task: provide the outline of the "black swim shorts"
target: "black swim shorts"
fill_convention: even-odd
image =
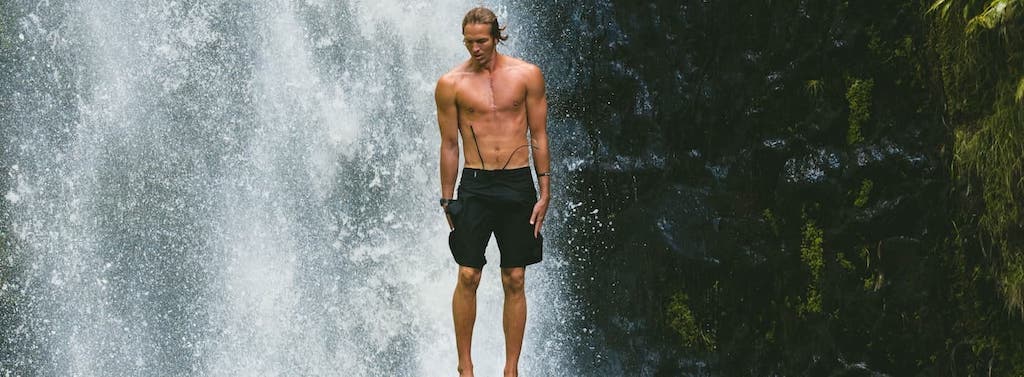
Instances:
[[[496,170],[463,169],[461,181],[458,190],[458,199],[449,204],[448,212],[452,219],[454,227],[449,236],[449,245],[455,261],[462,266],[481,268],[486,264],[485,249],[493,232],[501,254],[500,267],[505,268],[522,267],[542,261],[542,236],[534,237],[534,225],[530,224],[530,218],[537,199],[530,167],[518,169]]]

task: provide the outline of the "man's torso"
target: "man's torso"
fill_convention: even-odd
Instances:
[[[502,56],[501,64],[492,72],[485,71],[473,72],[466,63],[452,72],[455,76],[456,103],[458,114],[459,129],[463,139],[463,152],[466,167],[489,170],[506,168],[511,169],[529,166],[529,152],[527,136],[526,100],[527,96],[526,79],[528,64],[517,59]]]

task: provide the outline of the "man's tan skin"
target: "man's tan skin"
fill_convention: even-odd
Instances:
[[[463,27],[464,43],[471,57],[440,78],[435,93],[441,138],[440,169],[442,198],[453,198],[460,155],[458,141],[461,131],[465,167],[480,169],[502,169],[508,160],[507,170],[529,166],[529,148],[517,148],[525,144],[528,129],[536,172],[550,172],[550,164],[546,126],[547,106],[544,80],[538,66],[497,53],[496,39],[489,24],[468,23]],[[503,326],[505,337],[506,360],[504,376],[518,376],[518,364],[526,324],[525,267],[501,269],[504,298]],[[476,313],[476,291],[481,278],[481,270],[460,265],[452,303],[460,376],[474,376],[471,356],[471,342]],[[534,237],[539,236],[549,202],[550,176],[542,176],[538,178],[539,196],[529,221],[534,225]],[[471,125],[475,136],[470,133]]]

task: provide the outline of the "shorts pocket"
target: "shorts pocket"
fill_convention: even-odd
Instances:
[[[446,212],[454,219],[462,212],[463,207],[463,203],[458,200],[453,200],[449,202],[446,208]]]
[[[448,218],[451,222],[451,225],[453,230],[458,227],[458,221],[461,216],[463,209],[463,203],[457,200],[452,200],[445,209],[445,213]]]

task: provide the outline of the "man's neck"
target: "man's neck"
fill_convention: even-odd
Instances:
[[[489,60],[487,64],[485,65],[476,64],[477,71],[483,71],[494,72],[498,65],[498,61],[501,56],[497,51],[495,51],[493,57]]]

